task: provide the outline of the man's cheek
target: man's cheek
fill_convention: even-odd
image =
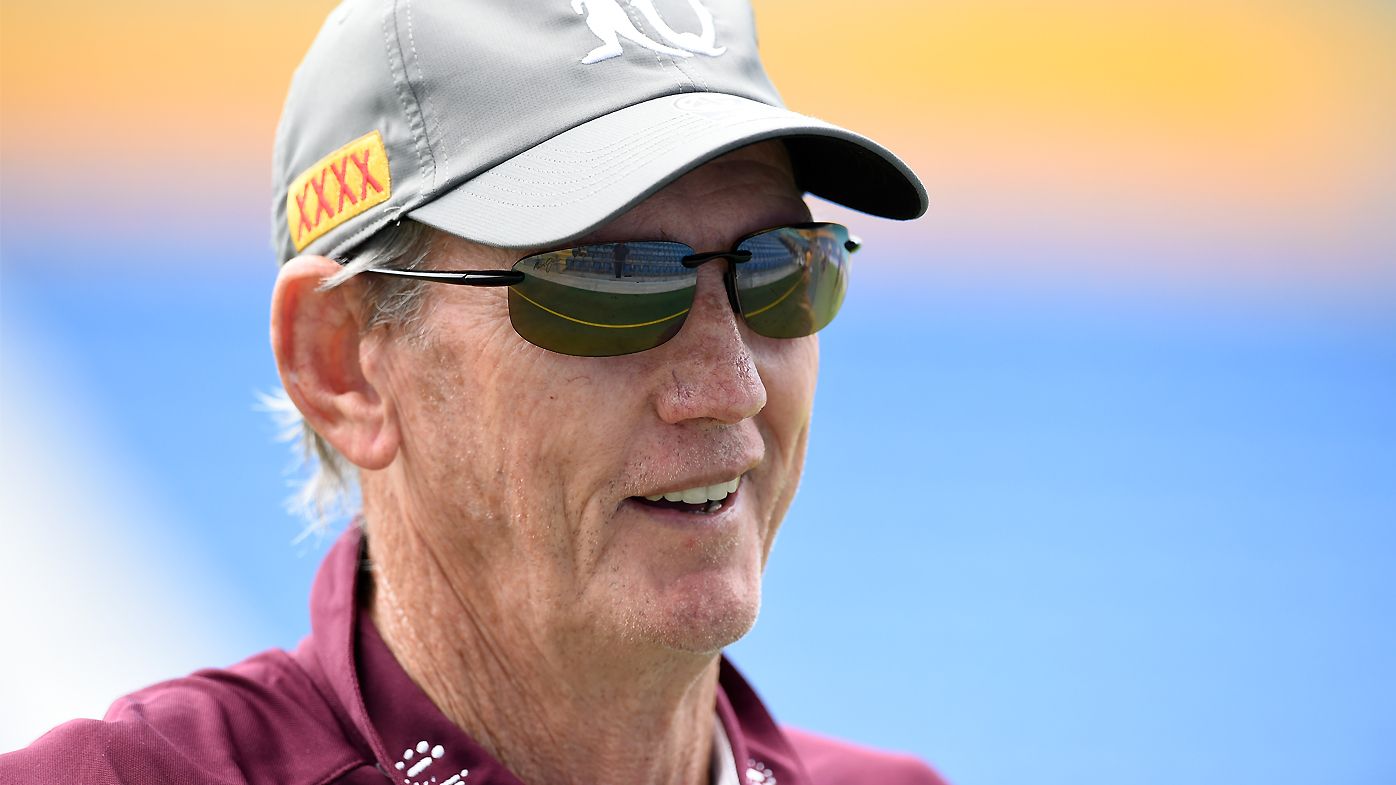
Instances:
[[[796,433],[806,428],[812,415],[818,365],[818,356],[811,339],[798,339],[799,343],[812,342],[806,346],[790,347],[799,350],[780,354],[761,373],[767,388],[768,403],[763,414],[769,421],[782,448],[787,447]]]

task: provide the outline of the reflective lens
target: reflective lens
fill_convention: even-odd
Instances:
[[[674,336],[681,327],[694,299],[697,270],[683,266],[682,259],[693,252],[684,244],[663,242],[627,242],[593,245],[542,254],[521,260],[513,269],[524,274],[523,282],[510,287],[509,303],[511,322],[520,335],[536,345],[564,354],[584,356],[614,356],[642,351],[660,345]]]
[[[741,312],[754,333],[773,338],[795,338],[811,335],[826,326],[838,312],[846,292],[849,267],[848,233],[846,228],[832,223],[776,229],[746,238],[737,248],[752,253],[750,260],[735,266],[735,278]]]
[[[847,229],[834,224],[810,224],[771,230],[747,237],[736,248],[737,255],[697,254],[685,244],[668,242],[627,242],[590,245],[527,257],[512,268],[524,278],[509,287],[509,311],[514,330],[531,343],[562,354],[597,357],[629,354],[660,346],[679,332],[694,300],[699,265],[709,260],[729,259],[729,292],[736,291],[734,304],[754,332],[775,339],[807,336],[826,326],[837,312],[847,287],[849,247]]]

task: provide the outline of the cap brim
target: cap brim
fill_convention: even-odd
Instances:
[[[480,243],[519,248],[561,244],[594,230],[688,171],[728,151],[765,139],[785,139],[801,189],[865,213],[902,220],[920,217],[928,207],[925,189],[911,169],[887,149],[860,135],[816,119],[740,97],[709,93],[691,93],[647,100],[575,126],[487,170],[407,214],[415,220]]]

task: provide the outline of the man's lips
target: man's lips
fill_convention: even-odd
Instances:
[[[734,503],[736,494],[744,478],[740,475],[730,480],[700,485],[679,490],[672,490],[630,497],[629,501],[651,508],[669,510],[695,514],[714,514]]]
[[[646,495],[642,498],[652,502],[657,502],[662,500],[670,502],[682,502],[690,504],[699,504],[710,501],[720,501],[730,494],[736,492],[741,482],[741,476],[727,481],[695,486],[690,488]]]

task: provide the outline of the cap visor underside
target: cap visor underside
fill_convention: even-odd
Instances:
[[[770,138],[786,139],[800,188],[857,210],[889,218],[912,219],[926,212],[926,191],[914,173],[891,152],[864,137],[810,117],[735,96],[705,93],[654,98],[597,118],[563,132],[498,165],[407,214],[412,218],[450,233],[489,245],[519,248],[559,245],[596,229],[691,169],[730,150]]]

